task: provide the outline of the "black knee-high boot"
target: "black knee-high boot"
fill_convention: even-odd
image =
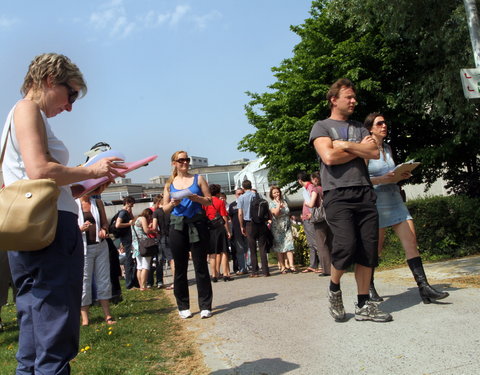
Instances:
[[[384,301],[384,299],[378,295],[378,294],[375,288],[374,281],[374,274],[375,268],[372,268],[372,272],[370,285],[369,290],[369,299],[374,302],[380,302]]]
[[[411,259],[407,260],[407,262],[416,281],[418,286],[420,295],[424,303],[428,304],[432,302],[432,300],[437,300],[445,298],[449,296],[449,292],[440,292],[435,289],[429,285],[427,278],[425,274],[422,262],[420,257],[416,257]]]

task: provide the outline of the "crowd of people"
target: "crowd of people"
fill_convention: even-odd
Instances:
[[[233,281],[237,274],[254,278],[272,276],[267,251],[275,252],[279,274],[299,273],[294,256],[294,226],[289,208],[280,188],[274,185],[269,189],[269,202],[253,188],[251,181],[245,179],[235,191],[235,201],[228,205],[219,185],[209,184],[201,175],[189,173],[190,159],[186,151],[176,151],[171,158],[172,173],[162,194],[155,198],[152,207],[145,209],[137,216],[133,216],[134,198],[125,197],[122,208],[109,224],[100,195],[104,186],[83,197],[70,187],[73,183],[92,178],[121,176],[122,160],[114,157],[105,158],[85,167],[67,167],[68,151],[51,129],[48,119],[65,111],[71,111],[77,98],[86,93],[87,88],[81,72],[66,56],[52,53],[37,56],[30,65],[22,87],[23,98],[14,105],[7,119],[1,140],[6,143],[2,168],[6,186],[20,179],[52,178],[60,188],[56,236],[52,244],[38,251],[8,251],[8,258],[1,252],[0,307],[6,303],[6,286],[13,283],[20,331],[17,358],[17,374],[70,374],[69,362],[78,352],[80,325],[89,325],[89,309],[95,297],[103,310],[106,324],[116,324],[109,307],[112,297],[121,297],[119,281],[120,258],[124,268],[125,288],[143,290],[154,287],[172,289],[181,319],[192,318],[187,274],[189,261],[193,263],[201,319],[212,317],[213,283]],[[337,322],[346,319],[340,281],[346,270],[354,264],[357,290],[354,319],[384,322],[393,320],[389,313],[381,311],[378,304],[382,299],[376,291],[373,274],[383,247],[385,228],[392,227],[400,240],[423,302],[427,303],[447,297],[448,293],[436,290],[428,283],[418,249],[413,221],[401,197],[397,181],[410,178],[410,172],[397,176],[392,172],[394,153],[386,142],[387,124],[384,116],[378,112],[367,116],[364,124],[350,120],[356,105],[355,86],[347,79],[340,79],[331,86],[327,98],[331,111],[330,117],[314,124],[310,134],[310,142],[320,159],[319,172],[297,174],[304,200],[301,217],[309,249],[309,265],[302,272],[313,272],[330,279],[328,290],[329,312]],[[164,264],[169,266],[173,276],[172,285],[164,283]],[[153,240],[155,251],[147,254],[144,250],[148,239]],[[113,235],[117,239],[120,255],[112,241]],[[12,279],[3,269],[10,265]]]

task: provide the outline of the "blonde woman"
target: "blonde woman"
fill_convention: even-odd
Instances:
[[[24,96],[12,109],[7,118],[2,136],[1,145],[7,140],[2,168],[5,185],[9,185],[18,180],[50,178],[55,180],[60,190],[60,195],[57,202],[58,218],[56,236],[52,244],[43,249],[34,252],[24,251],[9,251],[8,255],[13,279],[18,291],[16,302],[18,321],[20,329],[18,351],[16,356],[18,364],[17,373],[65,374],[70,373],[69,361],[78,353],[83,271],[83,252],[82,239],[77,220],[78,210],[70,184],[87,179],[119,175],[114,168],[118,168],[117,158],[106,158],[88,167],[67,167],[68,151],[62,141],[57,138],[47,120],[65,111],[70,112],[77,98],[86,93],[87,89],[82,73],[66,56],[53,53],[36,56],[30,65],[21,90]],[[48,324],[44,323],[48,316]]]
[[[191,317],[187,273],[190,250],[195,272],[201,318],[211,318],[212,300],[213,296],[207,261],[207,257],[209,246],[209,233],[206,216],[202,206],[208,206],[213,204],[208,185],[202,176],[189,174],[190,159],[185,151],[177,151],[172,155],[171,160],[173,170],[164,190],[164,200],[163,209],[165,213],[171,213],[170,220],[169,240],[175,265],[174,290],[180,317],[184,319]]]

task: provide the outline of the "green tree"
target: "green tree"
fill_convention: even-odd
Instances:
[[[264,156],[274,178],[284,185],[295,179],[296,172],[303,169],[314,170],[318,168],[314,151],[307,143],[310,130],[314,122],[329,116],[329,109],[324,98],[330,84],[340,77],[348,77],[356,83],[359,101],[354,118],[362,120],[367,113],[380,110],[386,114],[390,124],[390,142],[397,152],[399,162],[409,157],[423,162],[423,168],[414,181],[431,183],[440,176],[445,178],[451,191],[476,196],[480,195],[477,188],[480,178],[478,151],[480,146],[478,108],[477,103],[467,102],[463,95],[459,77],[459,68],[474,66],[463,3],[440,0],[319,0],[313,2],[309,17],[303,25],[290,27],[302,40],[295,46],[293,57],[285,60],[273,70],[276,80],[264,94],[249,93],[251,100],[246,107],[247,119],[257,130],[240,141],[239,147]]]

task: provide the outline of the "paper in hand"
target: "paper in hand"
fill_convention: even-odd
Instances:
[[[182,200],[182,199],[190,196],[193,195],[193,191],[192,193],[191,190],[187,188],[188,189],[185,189],[173,192],[170,192],[170,197],[173,199],[178,200]]]

